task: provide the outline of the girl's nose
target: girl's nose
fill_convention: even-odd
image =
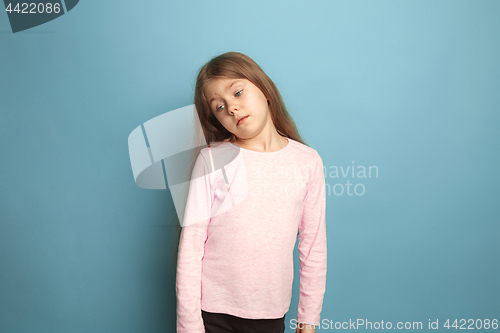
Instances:
[[[228,112],[231,114],[235,113],[234,112],[234,111],[238,111],[238,105],[237,107],[236,103],[229,103],[228,106]]]

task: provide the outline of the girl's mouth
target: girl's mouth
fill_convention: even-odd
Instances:
[[[249,116],[244,116],[246,117],[242,117],[237,123],[237,127],[238,126],[244,123]]]

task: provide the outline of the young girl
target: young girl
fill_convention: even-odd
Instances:
[[[315,332],[314,325],[319,325],[326,284],[327,252],[325,213],[326,206],[325,183],[322,159],[318,152],[303,143],[274,83],[250,57],[236,52],[228,52],[212,59],[202,67],[198,75],[195,90],[195,105],[208,146],[200,151],[193,168],[178,251],[176,288],[177,298],[177,333],[210,333],[229,332],[276,333],[285,331],[285,317],[291,302],[293,278],[293,250],[299,235],[300,289],[297,321],[290,321],[297,327],[296,332]]]

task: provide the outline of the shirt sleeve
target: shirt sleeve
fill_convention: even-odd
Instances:
[[[205,333],[205,328],[201,312],[201,291],[202,259],[204,255],[205,244],[207,237],[207,228],[210,221],[210,213],[213,197],[209,174],[207,164],[204,157],[200,152],[195,163],[191,177],[182,228],[179,243],[176,278],[177,312],[177,333]]]
[[[320,326],[320,317],[326,286],[327,260],[326,222],[325,217],[326,203],[325,182],[322,158],[317,154],[313,170],[307,186],[307,191],[304,200],[302,218],[299,225],[299,245],[298,245],[300,264],[300,291],[297,318],[297,322],[313,325]]]

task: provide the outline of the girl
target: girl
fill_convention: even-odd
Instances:
[[[290,321],[297,327],[296,332],[315,332],[315,325],[319,324],[326,284],[327,252],[325,213],[326,206],[325,183],[322,159],[317,151],[304,144],[273,82],[252,59],[242,53],[228,52],[214,58],[202,67],[198,75],[195,90],[195,105],[208,146],[202,149],[196,159],[193,169],[178,250],[176,287],[177,299],[177,333],[210,333],[229,332],[276,333],[285,331],[285,317],[291,302],[293,278],[293,253],[298,231],[300,268],[300,290],[297,321]]]

